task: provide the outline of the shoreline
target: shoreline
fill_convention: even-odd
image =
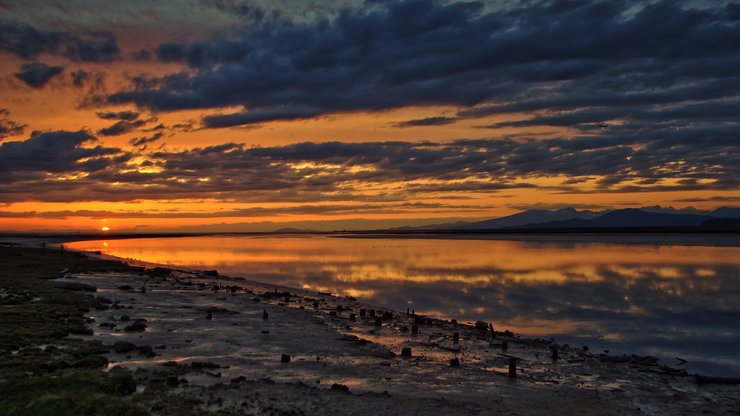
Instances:
[[[710,395],[718,410],[732,409],[730,397],[737,393],[737,385],[705,384],[712,380],[698,378],[661,366],[649,358],[633,356],[612,357],[543,340],[529,339],[491,329],[371,307],[355,300],[266,284],[211,272],[172,267],[130,268],[128,272],[101,270],[92,273],[68,274],[66,280],[96,287],[96,294],[111,301],[109,309],[91,311],[93,340],[101,340],[104,346],[126,341],[153,353],[153,357],[114,352],[105,354],[110,363],[132,370],[145,390],[166,373],[167,394],[191,399],[205,389],[220,403],[214,409],[237,414],[233,397],[247,385],[265,394],[290,392],[297,397],[283,402],[298,410],[312,403],[307,396],[317,396],[320,413],[337,411],[336,406],[360,414],[373,414],[380,402],[408,413],[427,414],[440,407],[462,414],[514,411],[524,414],[539,414],[546,406],[552,414],[690,414],[700,407],[699,399]],[[509,356],[518,357],[517,378],[507,377]],[[125,331],[131,321],[144,324],[143,332]],[[289,354],[291,363],[280,362],[282,354]],[[683,400],[674,401],[676,392],[684,392]],[[276,405],[272,401],[259,404],[260,408]],[[558,352],[557,360],[553,360],[551,346]],[[404,356],[404,348],[411,348],[410,356]],[[701,392],[696,397],[686,391]]]
[[[639,228],[622,230],[604,229],[598,231],[578,230],[501,230],[457,231],[394,231],[390,230],[315,232],[248,232],[226,233],[161,233],[139,234],[81,234],[47,233],[30,234],[24,233],[0,233],[0,245],[20,242],[24,244],[39,244],[43,242],[57,244],[80,241],[161,238],[175,238],[209,236],[243,236],[247,237],[262,236],[304,236],[318,235],[334,238],[381,239],[433,239],[478,240],[531,241],[550,243],[606,243],[644,245],[665,245],[733,247],[740,247],[740,231],[694,230],[648,230]]]

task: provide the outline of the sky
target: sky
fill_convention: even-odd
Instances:
[[[269,1],[207,0],[98,2],[79,0],[0,0],[0,231],[92,232],[106,227],[119,232],[193,231],[264,231],[288,226],[321,230],[383,227],[499,217],[527,209],[608,209],[659,205],[706,210],[740,203],[740,1],[633,1],[507,0],[486,2],[341,0],[333,1]]]

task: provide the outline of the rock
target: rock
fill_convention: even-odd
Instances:
[[[333,383],[331,387],[331,390],[343,392],[349,392],[349,387],[345,385],[337,383]]]
[[[451,359],[450,360],[450,366],[457,367],[461,366],[460,365],[460,359],[456,357]]]
[[[137,351],[142,355],[148,358],[151,358],[157,355],[153,350],[152,346],[147,345],[144,345],[137,347]]]
[[[131,372],[123,368],[116,366],[109,371],[108,376],[109,383],[108,388],[109,392],[121,395],[128,395],[134,393],[136,390],[136,382]]]
[[[171,376],[167,376],[166,382],[168,387],[175,387],[179,386],[180,382],[180,379],[175,375],[169,375]]]
[[[215,363],[211,362],[199,362],[195,361],[190,364],[191,368],[196,369],[217,369],[222,368],[221,366]]]
[[[129,316],[124,314],[125,315],[121,315],[121,317],[119,319],[120,321],[125,322],[130,320],[130,317]]]
[[[117,287],[119,288],[117,289],[121,290],[133,292],[134,290],[134,288],[132,286],[128,285],[122,285]]]
[[[125,327],[124,330],[127,332],[142,332],[146,331],[147,325],[140,321],[137,321],[132,324]]]
[[[103,356],[97,355],[92,355],[81,359],[73,363],[71,367],[82,368],[103,368],[107,366],[109,362],[107,358]]]
[[[76,291],[97,292],[97,288],[94,286],[78,282],[58,282],[54,284],[54,286],[61,289],[72,291]]]
[[[485,330],[489,328],[488,323],[487,323],[483,321],[476,321],[475,324],[475,328],[478,329]]]
[[[151,269],[146,269],[146,273],[150,275],[150,276],[161,277],[166,277],[170,275],[171,271],[168,269],[160,267],[155,267]]]
[[[410,347],[403,347],[401,352],[401,356],[409,358],[412,357],[412,351]]]
[[[92,329],[81,326],[73,328],[72,327],[69,331],[70,334],[81,335],[87,335],[89,336],[94,335],[94,331]]]
[[[282,354],[281,357],[281,362],[284,363],[289,363],[291,360],[291,356],[287,354]]]
[[[119,341],[114,343],[112,347],[115,352],[120,354],[123,353],[127,353],[135,350],[136,349],[136,345],[130,342],[124,341]]]

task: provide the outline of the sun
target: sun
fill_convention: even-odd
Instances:
[[[105,226],[101,228],[101,232],[102,231],[106,232],[110,230],[110,228],[106,226]]]

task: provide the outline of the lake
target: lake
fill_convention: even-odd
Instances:
[[[592,352],[627,353],[658,356],[664,363],[677,366],[676,356],[689,361],[685,368],[711,375],[740,376],[740,247],[677,245],[668,237],[664,243],[628,244],[560,238],[553,241],[525,240],[378,238],[339,238],[324,235],[216,236],[85,241],[66,244],[70,249],[98,250],[110,255],[153,263],[204,269],[217,269],[220,273],[268,283],[351,296],[371,304],[461,321],[492,321],[497,331],[510,330],[530,337],[555,338],[558,342],[589,346]]]

